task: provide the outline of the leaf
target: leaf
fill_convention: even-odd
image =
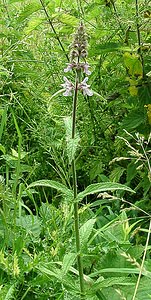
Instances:
[[[63,260],[62,269],[62,276],[66,275],[73,263],[75,261],[76,255],[75,253],[69,253],[65,255]]]
[[[127,169],[126,181],[129,183],[130,183],[132,179],[136,176],[137,172],[137,166],[138,165],[134,164],[134,162],[132,162],[128,164]]]
[[[61,191],[64,194],[71,197],[71,198],[73,197],[73,193],[72,190],[69,189],[64,185],[56,181],[50,180],[40,180],[35,182],[34,182],[29,185],[28,188],[28,189],[32,187],[40,186],[53,188],[59,190],[57,191]]]
[[[131,96],[137,96],[138,94],[138,88],[137,87],[133,85],[134,86],[131,86],[129,87],[129,91]]]
[[[105,53],[114,52],[119,50],[123,51],[126,50],[124,51],[129,51],[130,48],[128,47],[123,47],[122,44],[114,42],[110,42],[102,44],[97,45],[96,43],[95,48],[91,49],[93,50],[90,49],[90,55]]]
[[[84,191],[79,193],[77,196],[77,200],[80,201],[85,197],[88,195],[89,195],[101,192],[107,191],[111,191],[120,190],[127,191],[135,193],[132,189],[124,185],[117,183],[108,182],[104,182],[102,183],[98,183],[89,185]]]
[[[55,277],[57,280],[61,282],[67,286],[71,289],[75,289],[75,283],[73,279],[71,278],[66,277],[68,276],[62,276],[62,273],[60,269],[55,267],[53,264],[53,269],[51,270],[52,267],[50,265],[49,270],[47,267],[43,266],[39,266],[36,268],[42,272],[42,273],[46,274],[51,277]]]
[[[24,7],[20,14],[18,18],[18,22],[22,22],[23,21],[32,14],[40,9],[41,9],[41,4],[39,3],[40,2],[35,0],[33,1],[29,4]]]
[[[130,274],[139,274],[140,270],[137,268],[105,268],[107,269],[102,269],[93,273],[92,275],[91,273],[91,278],[95,277],[100,274],[107,273],[115,273]],[[151,278],[151,272],[144,270],[142,271],[142,275],[144,275],[146,277]]]
[[[14,283],[9,289],[5,297],[6,298],[2,298],[5,300],[9,300],[14,299],[15,285]]]
[[[93,289],[98,290],[98,289],[107,288],[110,286],[117,285],[130,286],[130,285],[134,286],[135,284],[135,282],[131,279],[133,278],[123,277],[111,277],[106,279],[105,280],[102,276],[97,279],[97,280],[93,285]]]
[[[78,25],[79,21],[76,17],[69,14],[64,14],[64,13],[60,15],[58,19],[59,21],[67,25],[74,27]]]
[[[23,2],[23,0],[9,0],[10,5],[11,4],[17,2]]]
[[[41,272],[50,276],[50,277],[54,277],[60,281],[60,282],[62,281],[62,277],[61,274],[60,269],[59,269],[55,267],[53,267],[53,270],[51,270],[43,266],[38,266],[37,269],[41,271]]]
[[[131,129],[138,127],[139,125],[145,122],[145,115],[143,111],[141,110],[135,109],[137,110],[133,110],[126,116],[128,117],[125,117],[122,123],[122,127],[128,130]]]
[[[31,33],[31,31],[32,31],[38,27],[42,22],[43,24],[44,18],[40,18],[34,17],[36,18],[33,18],[28,22],[26,27],[24,29],[24,33],[27,35]]]
[[[4,155],[6,152],[5,148],[1,143],[0,145],[0,150]]]
[[[141,277],[141,279],[137,292],[137,296],[136,300],[150,300],[151,298],[151,279],[145,277]],[[130,286],[129,286],[128,290],[126,287],[121,288],[124,290],[126,297],[127,295],[127,300],[129,300],[133,299],[134,291],[134,287]]]
[[[66,117],[64,120],[66,129],[66,133],[67,149],[67,153],[69,161],[69,163],[71,163],[75,156],[76,150],[77,149],[80,138],[79,138],[78,134],[75,134],[75,138],[72,138],[72,118],[70,117]]]
[[[110,175],[110,180],[114,182],[115,182],[119,181],[121,177],[125,171],[126,169],[120,166],[119,166],[114,169],[113,170]]]
[[[38,217],[37,216],[25,215],[26,216],[22,216],[16,220],[17,225],[20,226],[25,229],[25,230],[30,237],[35,240],[40,236],[41,230],[41,223]]]
[[[96,219],[92,219],[88,220],[85,224],[84,223],[81,227],[79,231],[80,235],[81,245],[82,247],[86,246],[87,243],[90,235],[93,229],[93,227],[96,221]]]
[[[141,63],[139,55],[133,54],[127,52],[125,53],[124,54],[124,60],[126,67],[129,71],[129,74],[133,76],[138,76],[142,77],[143,73],[142,67],[142,63]]]
[[[1,140],[4,130],[5,127],[7,122],[7,110],[8,108],[6,104],[4,111],[3,109],[2,111],[2,115],[0,129],[0,140]]]

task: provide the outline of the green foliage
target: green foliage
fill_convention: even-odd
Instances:
[[[54,299],[79,300],[79,273],[76,261],[75,244],[75,230],[73,224],[73,200],[71,163],[74,157],[76,163],[78,182],[78,196],[80,224],[81,254],[83,259],[86,299],[118,300],[147,300],[151,299],[150,285],[151,279],[150,244],[146,245],[149,232],[151,181],[150,152],[151,98],[151,83],[150,68],[151,62],[150,1],[141,0],[135,1],[129,0],[121,1],[117,0],[85,1],[66,0],[62,1],[9,0],[2,2],[0,10],[1,38],[0,55],[0,208],[0,300],[15,299],[20,300],[37,299],[41,300]],[[89,47],[88,60],[91,72],[89,82],[94,92],[93,97],[79,95],[77,114],[77,135],[71,140],[71,117],[72,99],[63,96],[61,86],[68,57],[69,48],[75,28],[79,23],[79,19],[84,21],[88,37]],[[142,274],[135,299],[133,297],[140,270]],[[141,265],[145,249],[147,254],[141,271]],[[74,74],[70,73],[69,77],[74,83]]]

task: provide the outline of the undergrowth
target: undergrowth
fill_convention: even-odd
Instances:
[[[77,300],[81,299],[94,300],[151,300],[150,217],[151,208],[150,199],[150,187],[151,177],[150,154],[151,97],[150,66],[151,37],[150,30],[151,4],[149,0],[127,0],[122,2],[117,0],[84,1],[3,0],[0,13],[2,30],[1,35],[0,58],[1,62],[0,71],[0,200],[0,299],[5,300],[9,299],[26,300],[30,299],[47,300],[52,299]]]

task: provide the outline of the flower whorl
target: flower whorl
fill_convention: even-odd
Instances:
[[[90,75],[91,73],[89,70],[89,65],[86,61],[87,54],[87,36],[83,23],[81,22],[74,36],[74,39],[70,47],[71,49],[70,53],[71,61],[64,70],[65,74],[66,73],[74,69],[75,69],[77,73],[81,74],[81,71],[87,75]],[[82,91],[83,95],[93,96],[93,92],[88,88],[91,86],[86,83],[88,81],[88,77],[86,77],[82,82],[78,83],[77,88],[78,90]],[[72,92],[75,88],[74,84],[71,82],[65,77],[64,78],[64,82],[62,86],[65,90],[66,91],[62,94],[65,96],[71,96]],[[80,59],[81,60],[83,61],[81,63]]]

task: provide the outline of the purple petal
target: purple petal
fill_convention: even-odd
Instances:
[[[73,65],[72,64],[68,64],[67,68],[64,69],[64,72],[68,72],[72,70]]]
[[[62,94],[65,96],[72,96],[72,94],[71,90],[67,90]]]
[[[92,74],[91,73],[88,69],[90,67],[89,64],[85,63],[83,66],[84,73],[88,75]]]
[[[93,95],[93,91],[89,89],[86,89],[86,93],[88,96],[92,96]]]

